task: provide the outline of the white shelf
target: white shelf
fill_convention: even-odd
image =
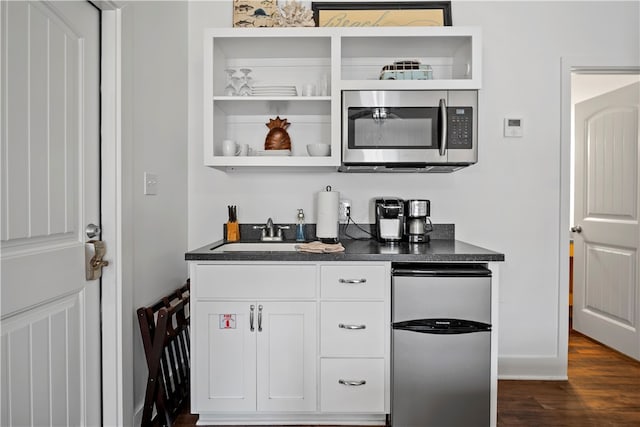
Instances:
[[[340,82],[340,89],[343,90],[462,90],[477,89],[475,81],[469,80],[462,80],[442,79],[440,80],[348,80],[344,80]]]
[[[227,115],[258,115],[262,114],[281,115],[330,115],[331,97],[327,96],[314,96],[304,97],[300,96],[274,97],[246,96],[247,97],[233,96],[213,96],[214,105]]]
[[[290,167],[307,166],[334,166],[330,156],[324,157],[298,156],[243,156],[229,157],[217,156],[212,162],[212,166],[247,167],[272,166]]]
[[[478,27],[382,27],[332,28],[220,28],[205,30],[204,75],[204,165],[229,170],[240,170],[246,168],[314,170],[339,167],[341,155],[341,90],[472,90],[481,88],[481,33]],[[262,149],[267,131],[265,123],[278,115],[292,124],[289,130],[295,157],[221,157],[221,144],[224,139],[233,139],[254,149]],[[318,89],[327,82],[329,96],[221,96],[226,85],[226,68],[251,68],[255,85],[294,85],[300,94],[302,86],[311,83]],[[378,80],[382,67],[400,60],[416,60],[433,67],[434,80]],[[329,143],[332,148],[330,157],[309,157],[304,155],[306,143]]]
[[[292,101],[296,102],[325,101],[331,101],[331,96],[214,96],[213,99],[215,101],[219,101],[242,102],[253,103],[261,101],[265,102],[276,101]]]

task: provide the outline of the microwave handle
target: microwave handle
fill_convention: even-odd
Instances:
[[[439,102],[439,139],[440,137],[439,152],[440,156],[445,156],[447,147],[446,148],[447,138],[447,124],[448,122],[446,100],[443,97]]]

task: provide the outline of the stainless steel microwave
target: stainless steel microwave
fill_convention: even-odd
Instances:
[[[453,90],[449,91],[425,90],[382,90],[378,91],[342,91],[342,165],[339,170],[345,172],[451,172],[477,162],[477,120],[478,90]]]

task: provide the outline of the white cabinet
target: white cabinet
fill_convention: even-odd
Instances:
[[[388,283],[390,279],[387,275],[386,266],[381,264],[351,264],[335,265],[323,265],[321,268],[321,296],[323,300],[383,300],[388,290]]]
[[[383,424],[389,410],[390,304],[390,262],[245,262],[197,261],[190,264],[192,309],[191,340],[191,407],[203,424]]]
[[[198,264],[191,267],[193,304],[192,345],[192,408],[199,412],[237,413],[242,412],[300,412],[316,410],[317,385],[316,380],[317,334],[316,265],[288,265],[283,263],[272,265],[222,264],[218,265]]]
[[[339,33],[340,45],[339,82],[341,90],[382,90],[386,89],[399,90],[432,90],[481,89],[481,33],[479,27],[412,27],[408,28],[378,27],[370,28],[347,28]],[[430,65],[433,71],[433,80],[379,80],[381,67],[399,60],[416,60],[425,65]]]
[[[367,264],[325,265],[321,266],[321,296],[320,351],[321,355],[320,390],[320,407],[323,412],[358,413],[358,412],[389,413],[389,366],[390,306],[389,302],[390,274],[386,265]]]
[[[384,359],[380,358],[364,359],[333,359],[323,358],[321,362],[322,381],[321,394],[322,410],[326,412],[339,412],[343,413],[356,412],[383,412],[385,407],[385,373]]]
[[[262,308],[262,321],[258,320],[257,329],[257,411],[316,411],[316,341],[317,331],[315,302],[258,302],[258,309]]]
[[[334,168],[340,164],[339,144],[333,144],[334,138],[331,124],[332,108],[337,108],[330,92],[331,72],[332,38],[327,32],[319,32],[293,28],[267,29],[227,29],[205,30],[204,73],[204,161],[206,165],[225,168],[270,166],[287,167],[325,166]],[[224,89],[227,83],[226,69],[250,69],[254,87],[294,86],[298,95],[264,95],[256,96],[225,96]],[[290,126],[286,129],[291,139],[291,156],[269,156],[275,152],[264,151],[265,139],[269,129],[265,124],[278,117],[288,120]],[[222,142],[229,138],[240,144],[248,144],[254,155],[246,156],[222,156]],[[312,143],[332,144],[331,155],[326,157],[309,157],[305,146]],[[319,95],[301,96],[303,85],[314,84]],[[321,92],[321,88],[326,82],[326,91]]]
[[[199,357],[204,359],[204,363],[197,364],[203,372],[197,374],[197,407],[201,410],[228,412],[269,411],[314,411],[316,407],[315,359],[316,355],[316,302],[232,301],[198,302],[196,321],[200,327],[206,325],[199,335],[196,345]]]
[[[309,168],[324,168],[335,170],[341,162],[341,90],[421,89],[479,89],[481,85],[481,32],[477,27],[333,28],[220,28],[204,30],[204,165],[231,170],[248,167]],[[254,86],[295,86],[298,95],[225,96],[228,69],[241,70],[250,68]],[[406,59],[417,60],[432,67],[434,79],[430,80],[378,80],[382,66]],[[266,123],[278,116],[292,124],[287,130],[291,138],[291,156],[274,156],[263,148],[268,130]],[[248,144],[255,154],[248,156],[222,156],[222,142],[229,138],[240,144]],[[305,149],[308,143],[323,143],[331,145],[331,155],[326,157],[309,157]],[[312,96],[301,96],[303,85],[313,84],[317,92]]]
[[[225,301],[223,302],[197,302],[194,310],[197,314],[195,320],[199,331],[193,347],[199,372],[194,378],[196,393],[192,397],[193,405],[200,410],[233,411],[256,411],[256,334],[249,327],[250,303]],[[230,315],[232,324],[225,329],[221,324],[221,317]]]
[[[373,302],[333,302],[322,301],[321,306],[321,353],[326,356],[372,356],[380,357],[384,355],[385,332],[386,328],[384,322],[385,307],[383,301]]]

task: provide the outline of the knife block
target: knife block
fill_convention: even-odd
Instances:
[[[227,222],[226,225],[226,241],[231,242],[239,241],[240,239],[239,225],[238,222]]]

